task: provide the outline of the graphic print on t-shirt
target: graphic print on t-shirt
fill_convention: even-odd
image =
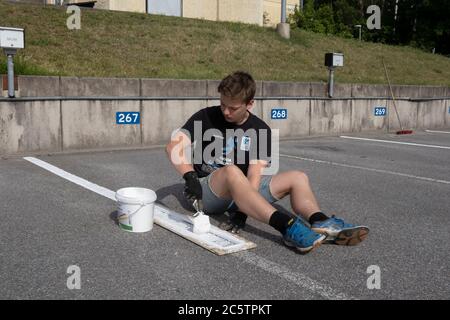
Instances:
[[[265,160],[270,164],[271,144],[271,129],[265,122],[249,112],[249,117],[243,124],[239,125],[227,122],[223,116],[219,106],[215,106],[202,109],[193,115],[185,124],[181,129],[189,136],[195,145],[194,150],[194,168],[200,177],[207,176],[212,172],[226,165],[235,164],[246,175],[251,160]]]
[[[247,136],[243,136],[245,137],[242,137],[240,150],[245,151],[249,151],[250,149],[251,138]]]

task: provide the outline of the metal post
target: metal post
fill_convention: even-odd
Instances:
[[[8,94],[9,98],[13,98],[15,97],[14,84],[14,68],[13,55],[8,53],[7,58],[8,78]]]
[[[333,96],[334,78],[334,68],[330,67],[329,70],[329,80],[328,91],[328,95],[331,99]]]
[[[398,6],[398,0],[396,0],[395,3],[395,10],[394,21],[393,32],[395,35],[396,31],[397,20]]]
[[[281,22],[277,24],[277,31],[282,38],[289,39],[290,37],[290,27],[289,23],[286,23],[286,0],[282,0],[281,5]]]
[[[361,41],[361,37],[362,33],[361,34],[362,25],[355,25],[355,27],[359,28],[359,41]]]

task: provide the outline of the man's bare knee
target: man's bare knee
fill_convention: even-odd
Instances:
[[[212,173],[212,176],[210,181],[213,192],[217,195],[222,198],[231,198],[231,189],[233,185],[231,182],[238,180],[241,176],[245,177],[242,172],[237,166],[233,165],[228,165],[219,169]]]
[[[223,171],[224,170],[228,172],[235,172],[239,171],[241,174],[242,172],[239,168],[239,167],[233,164],[229,164],[231,165],[227,165],[223,167]]]
[[[296,171],[292,171],[292,173],[295,183],[304,184],[309,184],[309,179],[306,173],[303,172],[298,170],[294,170]]]
[[[226,180],[228,181],[233,180],[233,181],[237,178],[245,177],[245,176],[241,170],[237,166],[233,165],[228,165],[224,167],[221,169],[225,171],[224,172],[226,176]]]

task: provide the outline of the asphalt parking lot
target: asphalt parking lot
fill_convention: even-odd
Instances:
[[[0,299],[334,299],[450,299],[450,132],[414,132],[414,134],[398,136],[385,133],[361,133],[346,136],[318,137],[281,141],[280,146],[280,170],[301,170],[308,174],[322,210],[329,214],[335,214],[349,222],[369,226],[371,231],[367,240],[355,247],[323,245],[308,255],[300,255],[284,246],[277,232],[270,227],[251,219],[242,233],[243,237],[256,243],[255,249],[223,256],[218,256],[175,234],[156,225],[152,231],[142,234],[128,233],[120,230],[113,219],[116,209],[115,202],[55,175],[19,157],[0,159],[0,243]],[[162,147],[151,149],[47,155],[37,157],[72,174],[114,191],[127,186],[143,187],[155,190],[161,203],[179,212],[187,212],[179,202],[184,182],[172,168]],[[67,288],[68,268],[74,265],[81,271],[81,288],[72,290]],[[380,269],[380,289],[369,289],[367,285],[371,265]],[[287,197],[278,204],[290,211]],[[217,225],[224,217],[213,217],[212,222]]]

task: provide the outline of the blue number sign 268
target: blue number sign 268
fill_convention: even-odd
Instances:
[[[287,119],[287,109],[272,109],[271,112],[271,119]]]
[[[387,113],[387,108],[385,107],[375,107],[374,111],[374,115],[377,116],[385,116]]]
[[[138,112],[116,112],[116,124],[139,124],[140,122],[140,113]]]

